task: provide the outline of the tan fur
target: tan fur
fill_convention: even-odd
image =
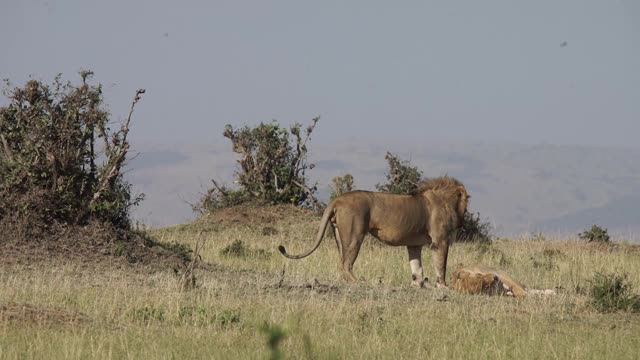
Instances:
[[[283,246],[279,246],[279,251],[288,258],[299,259],[310,255],[321,244],[327,225],[331,221],[334,227],[340,257],[339,268],[346,280],[356,280],[352,270],[364,237],[368,233],[384,243],[393,246],[407,246],[409,254],[413,283],[418,286],[424,286],[421,261],[421,248],[425,245],[431,246],[433,263],[437,276],[437,283],[446,287],[446,266],[451,234],[459,225],[466,211],[469,197],[465,188],[460,182],[453,178],[445,176],[425,181],[413,195],[401,195],[363,191],[354,191],[340,195],[328,204],[322,218],[314,247],[306,253],[299,255],[289,255]]]
[[[452,279],[453,289],[464,293],[475,294],[504,295],[518,297],[523,297],[527,295],[527,290],[518,282],[502,271],[483,265],[474,265],[476,266],[463,267],[456,270],[452,275]]]

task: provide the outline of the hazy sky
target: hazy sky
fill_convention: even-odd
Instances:
[[[640,2],[636,1],[290,1],[52,1],[2,0],[0,7],[0,76],[21,85],[29,76],[49,81],[58,72],[75,82],[79,69],[92,69],[105,88],[105,96],[116,119],[124,118],[136,87],[148,89],[136,113],[132,139],[142,142],[225,142],[221,135],[224,124],[252,124],[277,118],[285,125],[295,121],[307,122],[315,115],[323,116],[313,141],[323,142],[390,138],[409,141],[512,141],[526,143],[583,144],[638,148],[640,128]]]

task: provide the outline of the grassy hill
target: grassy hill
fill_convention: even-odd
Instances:
[[[225,359],[270,358],[270,349],[266,342],[281,329],[285,335],[278,348],[286,358],[338,359],[353,358],[427,359],[431,358],[528,359],[540,358],[635,359],[640,351],[640,314],[627,312],[600,313],[592,305],[589,293],[596,272],[625,274],[636,294],[640,288],[640,246],[622,243],[600,245],[560,240],[515,241],[502,238],[491,245],[454,244],[450,252],[448,274],[459,264],[481,263],[499,267],[532,288],[558,288],[558,296],[514,298],[464,295],[444,289],[417,289],[410,286],[411,279],[406,249],[384,246],[367,237],[354,268],[358,283],[347,283],[337,280],[337,250],[333,239],[329,238],[308,258],[296,261],[283,258],[275,249],[282,243],[294,254],[310,248],[319,218],[310,213],[288,207],[254,209],[247,207],[218,212],[190,223],[150,231],[157,240],[191,246],[201,245],[202,262],[195,271],[196,287],[185,291],[180,289],[180,277],[185,268],[160,270],[139,265],[129,265],[117,259],[94,262],[56,260],[31,262],[18,258],[0,260],[0,358],[208,358]],[[425,276],[434,277],[428,252],[423,253]]]

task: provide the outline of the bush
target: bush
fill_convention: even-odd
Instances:
[[[383,184],[377,184],[376,187],[377,191],[399,194],[409,194],[413,192],[417,189],[423,175],[421,171],[416,167],[410,166],[410,162],[407,160],[403,160],[389,152],[387,152],[384,159],[387,160],[389,168],[388,172],[386,175],[387,183]]]
[[[244,127],[240,128],[234,128],[230,125],[226,125],[223,136],[231,140],[233,151],[242,156],[238,161],[240,168],[235,175],[236,181],[241,187],[237,190],[231,190],[217,184],[214,180],[214,188],[208,191],[194,208],[195,211],[204,212],[237,205],[246,202],[255,202],[259,204],[293,204],[297,206],[319,208],[320,205],[315,197],[317,186],[307,184],[306,171],[314,168],[314,164],[307,164],[307,143],[319,119],[317,116],[303,132],[301,124],[296,123],[288,130],[280,126],[275,120],[270,123],[261,123],[255,128]]]
[[[83,225],[94,219],[110,223],[119,228],[129,228],[129,210],[141,201],[144,195],[131,196],[131,185],[123,179],[122,169],[129,147],[128,136],[131,117],[135,106],[144,90],[137,90],[127,119],[116,132],[109,129],[110,115],[104,106],[101,86],[87,83],[94,73],[82,70],[81,74],[82,84],[62,83],[58,74],[53,84],[47,85],[35,80],[28,81],[24,86],[11,89],[8,83],[4,93],[10,103],[0,109],[0,212],[0,221],[7,220],[19,223],[21,219],[30,227],[46,226],[53,223]]]
[[[474,213],[468,212],[464,215],[462,223],[458,229],[456,235],[456,242],[491,242],[493,226],[487,221],[482,221],[479,213]]]
[[[596,273],[592,281],[592,285],[589,294],[591,299],[590,304],[599,312],[629,311],[636,312],[640,312],[640,296],[631,293],[631,286],[627,279],[627,275]]]
[[[354,180],[352,174],[346,174],[343,176],[337,176],[332,179],[331,191],[330,198],[332,200],[338,196],[345,193],[352,191],[354,186]]]
[[[226,257],[236,257],[240,258],[249,257],[260,258],[264,259],[269,258],[270,254],[263,249],[251,249],[247,248],[241,240],[235,240],[234,242],[224,248],[220,251],[220,255]]]
[[[251,199],[247,192],[243,190],[237,190],[231,189],[223,185],[219,186],[215,180],[212,180],[214,187],[210,188],[200,199],[197,204],[191,204],[193,211],[203,214],[209,211],[237,206],[251,201]]]
[[[607,229],[602,228],[594,224],[591,228],[582,232],[578,234],[579,238],[588,242],[610,243],[610,238],[607,232]]]

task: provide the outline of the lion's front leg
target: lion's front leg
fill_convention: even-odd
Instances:
[[[446,282],[446,271],[447,261],[449,246],[448,242],[441,240],[439,243],[434,241],[432,245],[432,260],[433,264],[437,277],[437,281],[436,283],[438,287],[447,287]]]
[[[421,288],[424,287],[424,278],[421,257],[422,246],[407,246],[409,258],[409,262],[411,270],[412,276],[412,285],[417,286]]]

